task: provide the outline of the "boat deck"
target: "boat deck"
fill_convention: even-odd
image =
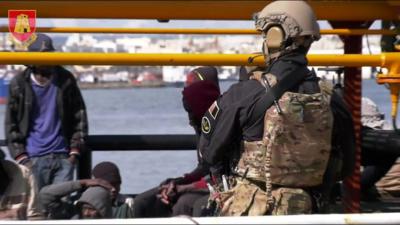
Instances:
[[[361,213],[377,213],[396,212],[400,212],[400,198],[391,197],[389,198],[381,198],[375,201],[361,201]],[[332,208],[332,213],[344,213],[343,209],[343,205],[341,201],[338,201]]]

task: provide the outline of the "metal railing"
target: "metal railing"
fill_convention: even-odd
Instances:
[[[177,134],[169,135],[163,134],[165,135],[89,135],[87,142],[87,149],[81,157],[79,162],[78,171],[78,179],[89,178],[91,177],[92,162],[92,153],[99,151],[156,151],[181,151],[196,150],[196,136],[194,135]],[[363,151],[375,152],[381,154],[400,155],[400,134],[393,131],[385,130],[364,130],[362,133],[362,147]],[[0,140],[0,146],[6,146],[5,140]]]
[[[78,179],[89,178],[91,177],[92,163],[92,153],[96,151],[172,151],[179,151],[196,150],[196,139],[195,135],[190,135],[176,134],[174,135],[89,135],[87,142],[87,148],[80,157],[78,168]],[[0,140],[0,146],[6,146],[5,140]]]
[[[200,54],[163,54],[141,53],[83,53],[39,52],[0,52],[0,64],[21,64],[28,65],[32,64],[41,65],[133,65],[157,65],[161,66],[172,65],[178,66],[191,65],[222,65],[233,66],[248,65],[252,66],[256,65],[261,66],[265,65],[264,58],[262,55],[250,54],[208,54],[204,53]],[[351,54],[309,54],[307,57],[310,66],[345,66],[349,67],[364,66],[375,66],[390,68],[398,68],[400,64],[400,53],[383,53],[373,55]]]

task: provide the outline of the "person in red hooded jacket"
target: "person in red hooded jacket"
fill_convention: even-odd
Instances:
[[[182,215],[187,215],[192,216],[194,202],[199,199],[209,195],[206,183],[209,172],[209,168],[203,165],[197,151],[198,159],[198,165],[193,171],[177,178],[169,178],[162,182],[159,186],[139,194],[135,199],[134,208],[136,218],[151,217],[162,217]],[[187,75],[187,80],[184,88],[182,92],[182,100],[184,108],[188,112],[189,123],[194,129],[198,138],[201,132],[201,120],[204,114],[210,106],[220,95],[220,90],[218,82],[218,73],[215,67],[208,67],[200,67],[193,70]]]

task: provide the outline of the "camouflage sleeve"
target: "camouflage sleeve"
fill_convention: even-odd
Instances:
[[[202,132],[201,143],[199,144],[201,156],[206,163],[210,165],[215,165],[224,160],[224,156],[229,150],[229,146],[234,140],[235,135],[237,130],[239,130],[238,127],[239,120],[237,119],[239,110],[234,105],[230,104],[229,99],[223,97],[229,97],[225,95],[218,100],[213,103],[203,117],[201,126],[202,128]]]

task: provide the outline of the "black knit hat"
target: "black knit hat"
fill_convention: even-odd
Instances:
[[[202,66],[204,67],[199,67],[194,69],[187,74],[186,83],[185,85],[186,87],[194,83],[199,81],[203,81],[207,80],[210,81],[216,85],[218,89],[220,88],[219,85],[218,72],[216,68],[212,66]]]
[[[106,161],[98,164],[94,167],[92,171],[92,175],[96,178],[102,179],[107,181],[112,184],[115,183],[121,183],[121,178],[120,173],[118,168],[115,164],[111,162]]]
[[[35,41],[28,46],[28,52],[50,52],[55,51],[52,40],[50,37],[44,34],[40,33],[38,33]]]

